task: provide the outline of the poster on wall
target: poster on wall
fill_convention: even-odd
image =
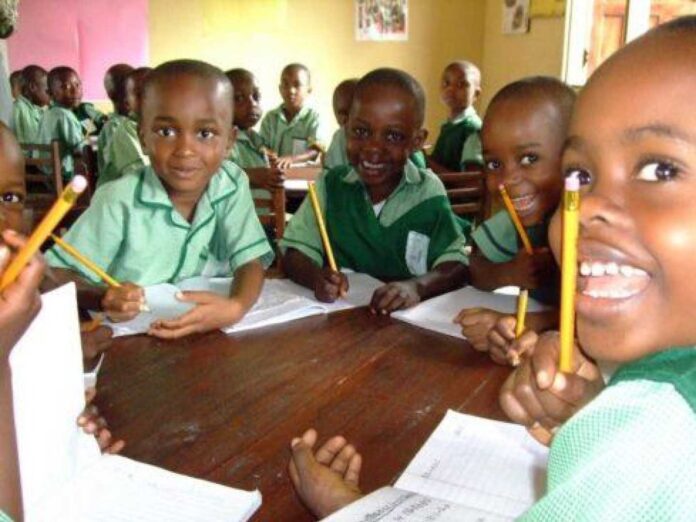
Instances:
[[[356,41],[408,41],[408,0],[355,0],[355,11]]]
[[[529,28],[529,0],[503,0],[503,34],[519,34],[528,32]]]
[[[531,0],[530,11],[530,18],[556,17],[560,17],[564,16],[566,7],[566,0]]]

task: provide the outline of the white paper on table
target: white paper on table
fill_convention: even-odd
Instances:
[[[308,191],[309,189],[309,181],[301,179],[285,179],[283,185],[285,190]]]
[[[392,317],[417,326],[455,337],[464,338],[461,332],[461,326],[452,321],[462,309],[479,307],[486,308],[506,313],[515,313],[517,298],[512,295],[481,291],[469,286],[442,295],[425,301],[412,308],[391,313]],[[528,302],[528,312],[536,312],[547,308],[537,301],[530,298]]]
[[[84,407],[83,370],[75,286],[70,284],[43,295],[41,311],[9,356],[12,372],[13,399],[25,519],[31,522],[52,522],[56,520],[122,522],[134,520],[145,521],[246,521],[261,504],[259,491],[248,492],[184,476],[117,456],[102,456],[95,438],[84,433],[75,422]]]
[[[527,510],[543,493],[548,450],[529,436],[522,426],[472,416],[449,411],[392,488],[383,488],[326,519],[331,522],[365,522],[378,520],[384,522],[401,520],[450,522],[514,520]]]

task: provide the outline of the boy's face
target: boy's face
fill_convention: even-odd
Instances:
[[[336,120],[340,127],[345,127],[348,121],[354,90],[354,88],[343,88],[337,90],[333,98],[333,109]]]
[[[420,128],[417,116],[416,102],[410,94],[394,86],[370,85],[355,94],[351,108],[347,131],[347,154],[349,161],[357,170],[362,180],[372,193],[389,194],[399,183],[408,157],[416,150],[421,148],[427,134],[425,130]]]
[[[31,102],[39,106],[45,106],[50,103],[50,99],[46,74],[41,74],[34,78],[34,81],[31,82],[28,87],[28,97]]]
[[[565,174],[580,172],[591,181],[581,194],[580,228],[578,260],[586,273],[589,266],[596,275],[579,276],[576,303],[578,334],[581,345],[592,357],[612,361],[628,361],[674,346],[690,345],[696,343],[696,323],[692,318],[696,305],[696,279],[693,274],[696,251],[696,108],[692,100],[696,88],[696,76],[692,74],[694,38],[670,35],[653,37],[630,49],[598,73],[581,95],[576,106],[562,163]],[[561,239],[561,212],[554,217],[550,231],[551,244],[558,259]]]
[[[131,76],[126,79],[125,86],[125,107],[128,113],[133,113],[138,114],[140,111],[140,106],[138,94],[137,83],[135,78]]]
[[[560,167],[561,152],[564,138],[562,120],[559,109],[554,102],[541,96],[523,99],[513,98],[504,99],[492,105],[487,112],[482,129],[482,144],[485,170],[489,184],[496,188],[504,183],[522,223],[527,226],[541,223],[557,206],[562,188],[562,177]]]
[[[182,74],[162,80],[148,88],[143,97],[139,135],[144,150],[150,158],[153,169],[160,178],[171,198],[198,198],[205,190],[211,178],[219,169],[233,142],[234,136],[232,128],[232,106],[230,92],[222,82]]]
[[[260,106],[260,91],[254,77],[249,77],[235,81],[233,85],[234,95],[234,124],[240,129],[245,130],[254,127],[262,117],[262,110]]]
[[[467,76],[465,69],[457,65],[451,65],[444,70],[442,77],[440,91],[442,100],[452,113],[459,113],[471,106],[478,97],[480,93],[480,89],[478,85],[472,84]]]
[[[0,132],[0,232],[6,229],[12,229],[23,233],[23,213],[26,196],[24,162],[20,148],[7,129],[3,128]]]
[[[56,104],[71,109],[78,107],[82,100],[82,87],[80,79],[75,72],[69,72],[61,75],[53,81],[50,87],[51,96]]]
[[[283,73],[281,77],[281,82],[279,88],[280,93],[286,108],[295,111],[299,111],[303,106],[306,99],[311,92],[311,88],[308,74],[304,69],[296,68],[292,68]]]

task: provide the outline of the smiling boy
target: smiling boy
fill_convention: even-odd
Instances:
[[[370,306],[374,312],[388,313],[450,290],[462,284],[465,273],[462,232],[449,204],[443,185],[431,171],[415,167],[407,158],[421,147],[427,133],[422,127],[425,103],[422,89],[415,79],[403,71],[385,68],[373,71],[362,78],[357,85],[349,117],[347,151],[350,165],[333,168],[317,181],[316,187],[337,263],[341,267],[368,274],[390,283],[376,289]],[[290,278],[314,291],[320,301],[333,301],[348,290],[346,276],[325,266],[325,254],[310,203],[306,199],[289,224],[280,246],[284,253],[284,268]]]
[[[256,300],[263,284],[263,269],[274,257],[255,212],[246,177],[236,166],[224,160],[234,139],[232,124],[232,86],[221,70],[208,64],[190,59],[163,63],[149,74],[144,86],[139,129],[140,140],[151,161],[151,166],[112,182],[107,189],[97,191],[90,206],[66,235],[66,240],[120,281],[126,281],[120,289],[99,287],[93,275],[54,247],[46,257],[52,266],[67,269],[60,271],[65,278],[78,281],[81,304],[88,308],[105,310],[113,320],[127,320],[137,315],[143,302],[143,286],[166,282],[174,282],[195,276],[235,276],[228,298],[207,292],[184,292],[181,299],[197,305],[178,319],[153,323],[149,334],[166,338],[178,337],[195,332],[213,330],[239,321]]]

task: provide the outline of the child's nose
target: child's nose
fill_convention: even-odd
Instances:
[[[521,169],[514,165],[510,166],[505,166],[502,170],[500,177],[500,183],[506,184],[506,186],[518,184],[522,181],[522,174]]]
[[[176,146],[175,153],[181,156],[192,155],[195,151],[196,139],[192,134],[185,132],[180,133],[176,142]]]

